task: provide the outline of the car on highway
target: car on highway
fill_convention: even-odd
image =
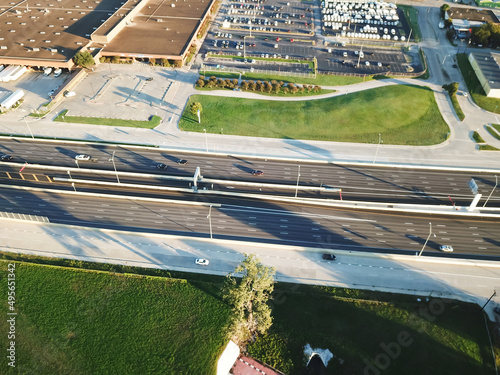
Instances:
[[[199,265],[208,266],[209,264],[209,260],[202,258],[198,258],[195,260],[195,264]]]
[[[322,257],[325,260],[332,260],[332,261],[336,260],[336,256],[332,254],[323,254]]]
[[[265,175],[264,174],[264,172],[260,170],[252,170],[252,175],[257,176]]]
[[[82,161],[87,161],[91,159],[91,156],[87,154],[80,154],[75,156],[75,160]]]
[[[442,251],[445,252],[453,252],[453,247],[449,245],[442,245],[438,248]]]
[[[13,157],[7,154],[0,154],[0,160],[3,161],[10,161],[14,158]]]
[[[167,165],[162,163],[158,163],[156,166],[157,169],[167,169],[168,167]]]

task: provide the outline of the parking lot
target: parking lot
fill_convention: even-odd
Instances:
[[[330,12],[340,5],[333,2],[325,3],[328,7],[319,8],[317,4],[308,2],[290,2],[275,0],[270,0],[262,4],[256,1],[243,1],[239,2],[233,1],[223,2],[215,21],[208,33],[200,52],[205,58],[204,65],[215,69],[232,68],[240,71],[253,70],[275,70],[283,72],[312,73],[307,63],[301,67],[287,63],[287,60],[317,59],[318,72],[325,73],[365,74],[402,73],[422,70],[418,55],[405,56],[402,41],[408,40],[409,28],[400,10],[387,6],[385,8],[364,4],[349,10],[348,2],[342,4],[347,8],[343,14],[346,25],[339,21],[333,30],[331,21],[325,21],[325,16],[338,16]],[[274,59],[283,59],[278,63],[269,63]],[[223,58],[228,55],[234,58]]]

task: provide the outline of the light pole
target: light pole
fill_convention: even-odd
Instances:
[[[212,230],[211,213],[212,205],[210,205],[209,210],[209,215],[208,213],[207,217],[209,220],[210,239],[214,238],[213,237]]]
[[[446,59],[449,55],[445,55],[444,59],[443,60],[442,64],[443,66]]]
[[[203,131],[204,129],[206,144],[206,151],[208,154],[208,139],[206,130],[204,127]]]
[[[71,174],[69,170],[68,169],[67,173],[69,176],[70,180],[72,180]]]
[[[112,161],[114,168],[118,184],[119,183],[120,183],[119,177],[117,171],[114,159],[115,155],[115,152],[117,151],[113,151],[112,156],[112,158],[108,160],[111,161]]]
[[[299,164],[298,169],[297,182],[296,186],[295,197],[296,198],[298,193],[298,189],[300,176],[300,166]]]
[[[246,58],[246,36],[243,36],[243,42],[244,40],[243,45],[244,52],[243,56],[245,60]]]
[[[78,160],[75,159],[75,162],[78,168],[80,168],[79,165]]]
[[[489,195],[483,206],[484,207],[485,207],[488,201],[496,188],[498,184],[498,179],[496,174],[495,176],[496,181],[495,185]]]
[[[383,143],[381,139],[381,135],[379,132],[379,139],[378,144],[376,150],[376,151],[372,165],[373,164],[374,164],[376,160],[380,144]]]
[[[75,192],[78,192],[76,190],[75,183],[72,183],[72,186]]]
[[[23,117],[23,118],[28,129],[31,135],[32,139],[34,139],[34,136],[28,123],[26,119],[26,116]]]
[[[422,256],[421,255],[424,250],[429,239],[431,235],[435,235],[433,236],[436,237],[436,235],[432,233],[432,225],[430,221],[429,224],[429,234],[419,254],[418,255],[418,256]]]

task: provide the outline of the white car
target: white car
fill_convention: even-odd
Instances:
[[[438,248],[442,251],[445,252],[453,252],[453,247],[449,245],[442,245]]]
[[[87,161],[91,159],[91,156],[86,154],[80,154],[75,156],[75,160],[82,161]]]
[[[208,266],[209,265],[209,261],[207,259],[199,258],[195,260],[195,263],[198,265]]]

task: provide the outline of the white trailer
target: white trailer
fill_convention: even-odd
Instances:
[[[16,65],[12,65],[10,66],[9,66],[0,73],[0,77],[1,81],[5,82],[9,82],[11,74],[20,68],[21,67]]]
[[[11,74],[10,79],[12,81],[14,81],[21,77],[27,70],[26,66],[21,66],[19,70],[17,70]]]
[[[0,103],[0,107],[4,110],[10,109],[13,105],[17,103],[24,95],[24,91],[22,90],[17,90],[14,92],[3,101]]]

